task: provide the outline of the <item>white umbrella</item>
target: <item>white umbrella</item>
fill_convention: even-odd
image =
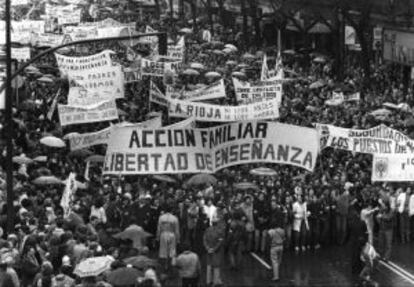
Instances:
[[[234,51],[238,51],[238,49],[235,45],[231,44],[227,44],[226,43],[225,48],[227,48]]]
[[[225,54],[230,54],[234,52],[235,51],[228,48],[225,48],[221,51]]]
[[[284,49],[283,54],[290,55],[295,55],[296,53],[294,50],[290,49],[289,50],[285,50]]]
[[[180,33],[187,34],[192,34],[193,32],[193,30],[189,28],[181,28],[183,29],[179,30]]]
[[[65,142],[61,139],[53,136],[47,136],[41,139],[40,138],[40,143],[41,143],[47,146],[51,147],[62,148],[66,147],[66,146]]]
[[[205,74],[206,79],[207,78],[212,78],[221,77],[221,76],[218,72],[212,71]]]
[[[277,174],[277,172],[271,168],[261,167],[262,168],[257,168],[250,170],[250,174],[254,175],[263,176],[276,176]]]
[[[54,83],[54,80],[53,79],[48,77],[43,76],[39,78],[36,80],[43,83]]]
[[[387,102],[382,104],[385,108],[395,109],[399,109],[399,106],[393,103]]]
[[[205,69],[205,66],[201,63],[195,62],[190,64],[190,68],[195,69],[201,70]]]
[[[249,53],[244,53],[246,54],[243,54],[242,58],[245,59],[249,60],[254,59],[255,59],[255,56]]]
[[[16,163],[21,165],[22,164],[29,164],[33,162],[33,160],[32,159],[27,157],[25,154],[22,154],[18,156],[14,156],[12,159],[13,163]]]
[[[62,185],[64,184],[63,181],[54,176],[41,176],[37,178],[31,182],[36,185]]]
[[[326,59],[322,57],[316,57],[316,58],[312,60],[316,63],[325,63],[326,61]]]
[[[317,81],[315,82],[310,85],[309,86],[310,89],[317,89],[325,86],[326,84],[322,81]]]
[[[194,76],[198,76],[200,74],[197,70],[189,68],[189,69],[184,70],[183,73],[185,75]]]
[[[238,71],[236,71],[232,73],[232,76],[237,77],[245,78],[246,76],[247,75],[243,73]]]
[[[372,115],[376,117],[382,117],[390,115],[392,112],[386,109],[378,109],[370,113]]]
[[[45,156],[41,155],[43,156],[38,156],[33,159],[34,161],[39,162],[46,162],[47,160],[47,156]]]
[[[228,60],[226,63],[226,65],[231,66],[236,66],[237,64],[237,62],[233,60]]]
[[[410,112],[411,110],[410,106],[406,103],[401,103],[399,104],[398,105],[398,109],[399,109],[405,112]]]
[[[102,256],[100,257],[95,257],[89,258],[79,263],[76,267],[73,273],[81,278],[90,277],[94,277],[99,275],[106,271],[110,270],[111,266],[111,264],[114,260],[111,258],[106,256]]]

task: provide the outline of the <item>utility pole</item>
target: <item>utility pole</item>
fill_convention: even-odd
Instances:
[[[5,118],[7,146],[6,163],[6,179],[7,201],[7,230],[8,234],[13,233],[14,231],[14,216],[15,218],[13,200],[14,202],[13,181],[13,170],[12,166],[13,164],[12,160],[13,154],[13,127],[12,112],[13,98],[11,86],[12,75],[11,66],[11,10],[10,8],[11,4],[11,0],[5,0],[5,11],[6,33],[6,78],[5,101]]]

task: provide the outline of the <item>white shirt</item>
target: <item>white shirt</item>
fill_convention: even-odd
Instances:
[[[402,213],[404,212],[404,208],[406,197],[406,193],[404,192],[402,193],[400,193],[397,198],[397,209],[398,213]]]
[[[207,216],[207,217],[209,220],[210,225],[212,225],[213,217],[214,219],[217,215],[217,208],[213,205],[209,206],[205,205],[204,207],[204,211]]]
[[[410,197],[409,202],[409,216],[413,216],[414,214],[414,195],[413,193]]]
[[[97,208],[94,207],[96,206],[92,206],[91,209],[90,217],[92,217],[93,216],[98,218],[98,220],[104,224],[107,222],[106,212],[105,211],[103,207]]]

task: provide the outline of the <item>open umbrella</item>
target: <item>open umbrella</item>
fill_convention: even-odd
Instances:
[[[133,224],[128,227],[123,231],[114,235],[113,237],[117,239],[121,239],[126,240],[124,239],[129,239],[133,241],[133,247],[139,249],[145,246],[145,244],[146,238],[152,236],[151,234],[147,232],[141,227],[137,225]]]
[[[87,149],[79,149],[71,151],[68,155],[70,157],[82,158],[87,157],[93,155],[93,152],[91,150]]]
[[[232,53],[235,52],[235,51],[228,48],[224,48],[222,51],[223,53],[227,55]]]
[[[233,186],[234,189],[239,190],[260,190],[258,186],[255,184],[251,182],[241,182],[239,183],[235,183]]]
[[[256,59],[255,58],[255,56],[249,53],[246,53],[242,55],[242,58],[248,60]]]
[[[227,44],[226,43],[225,48],[235,51],[238,51],[238,49],[235,45],[231,44]]]
[[[313,62],[318,63],[325,63],[326,61],[326,59],[322,57],[317,57],[313,59]]]
[[[124,263],[129,264],[136,268],[140,269],[141,270],[145,270],[151,267],[156,269],[158,266],[158,264],[156,260],[146,257],[148,256],[143,255],[139,255],[139,256],[132,257],[124,259]]]
[[[46,156],[40,155],[42,156],[38,156],[33,159],[34,161],[39,162],[47,162],[47,156]]]
[[[90,277],[94,277],[99,275],[106,271],[110,270],[111,266],[111,264],[114,260],[111,258],[106,256],[102,256],[100,257],[95,257],[89,258],[79,263],[76,267],[73,273],[81,278]]]
[[[220,73],[213,71],[211,71],[205,74],[206,79],[207,78],[217,78],[221,77]]]
[[[246,78],[246,74],[243,73],[238,71],[236,71],[232,73],[232,76],[238,78]]]
[[[200,74],[197,70],[189,68],[187,69],[182,72],[184,75],[191,76],[198,76]]]
[[[173,178],[169,176],[165,175],[154,175],[153,178],[159,181],[170,183],[176,183],[176,180]]]
[[[290,49],[289,50],[285,50],[281,53],[288,55],[295,55],[296,53],[294,50]]]
[[[129,286],[134,285],[139,277],[143,277],[143,272],[136,269],[132,267],[120,267],[122,268],[118,268],[111,272],[107,275],[107,281],[114,286]]]
[[[274,170],[270,168],[262,167],[258,168],[257,168],[250,170],[250,174],[254,175],[263,176],[276,176],[277,174],[278,173]]]
[[[312,89],[316,89],[324,87],[327,84],[325,83],[324,82],[319,80],[320,81],[317,81],[309,85],[309,88]]]
[[[205,69],[205,66],[201,63],[193,62],[195,63],[191,63],[190,65],[190,68],[194,69],[203,70]]]
[[[41,77],[35,80],[39,82],[51,84],[55,82],[54,80],[49,77],[41,76],[43,77]]]
[[[393,103],[387,102],[382,104],[385,108],[394,109],[399,109],[399,106]]]
[[[40,143],[41,143],[47,146],[52,147],[61,148],[66,147],[66,146],[65,142],[61,139],[53,136],[47,136],[41,139],[40,138]]]
[[[100,155],[92,155],[88,157],[87,157],[85,161],[88,162],[104,162],[105,158],[104,156]]]
[[[38,185],[63,185],[64,183],[63,181],[54,176],[40,176],[32,181],[33,184]]]
[[[226,65],[231,66],[236,66],[237,64],[237,62],[233,60],[228,60],[226,63]]]
[[[37,172],[37,173],[42,176],[50,176],[52,174],[50,170],[51,169],[49,169],[45,167],[41,167],[35,171]]]
[[[22,164],[29,164],[33,162],[33,160],[29,158],[24,154],[22,154],[18,156],[14,156],[12,159],[13,163]]]
[[[398,103],[398,108],[402,111],[406,112],[410,112],[411,110],[410,106],[406,103],[400,103],[399,105]]]
[[[192,176],[190,179],[188,179],[185,184],[187,186],[211,185],[213,185],[217,183],[217,179],[212,175],[203,173]]]
[[[179,30],[180,33],[187,34],[192,34],[193,32],[194,31],[190,28],[183,28]]]
[[[370,113],[372,115],[375,117],[381,117],[390,115],[392,112],[386,109],[378,109]]]
[[[216,49],[212,51],[213,54],[220,55],[224,55],[222,54],[226,53],[220,50]]]

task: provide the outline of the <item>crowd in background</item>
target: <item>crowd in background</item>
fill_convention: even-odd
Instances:
[[[73,286],[80,283],[84,286],[107,286],[109,281],[106,276],[108,272],[127,266],[126,259],[137,256],[161,259],[151,268],[143,269],[140,284],[144,286],[159,286],[168,283],[176,266],[185,286],[196,286],[198,280],[216,285],[223,284],[220,272],[226,261],[233,268],[243,269],[243,259],[246,253],[255,252],[271,259],[274,269],[273,280],[279,280],[278,269],[283,253],[295,256],[332,245],[350,245],[354,271],[358,275],[362,269],[360,254],[366,241],[372,243],[383,258],[388,261],[392,253],[392,242],[411,243],[414,237],[414,195],[409,184],[371,184],[371,156],[330,149],[321,151],[315,171],[312,174],[291,166],[265,165],[277,171],[275,176],[259,176],[250,174],[250,170],[263,165],[252,164],[227,168],[215,174],[216,182],[199,185],[184,185],[189,175],[181,175],[168,182],[150,175],[113,178],[102,176],[98,166],[91,166],[90,178],[84,189],[78,189],[75,196],[72,215],[64,219],[60,202],[64,185],[33,185],[32,180],[41,175],[53,175],[63,180],[72,172],[76,172],[78,181],[85,182],[85,155],[65,149],[55,149],[41,145],[38,140],[48,133],[61,138],[72,130],[80,133],[100,130],[107,127],[109,123],[75,125],[63,128],[59,126],[57,111],[49,121],[47,115],[54,96],[59,90],[59,102],[65,103],[68,86],[66,80],[58,78],[58,71],[54,56],[50,55],[34,64],[44,74],[53,74],[57,79],[51,84],[39,83],[33,74],[24,74],[24,85],[15,91],[17,101],[13,111],[14,125],[14,155],[24,154],[32,159],[46,154],[48,160],[22,166],[15,163],[14,203],[16,224],[14,234],[2,234],[0,241],[1,260],[0,279],[8,286]],[[315,63],[308,54],[282,54],[285,69],[295,72],[292,81],[285,82],[279,121],[309,127],[314,123],[327,123],[341,127],[365,129],[377,126],[380,122],[369,114],[386,102],[413,104],[411,89],[404,95],[398,68],[385,64],[372,65],[373,74],[370,88],[362,87],[363,73],[357,62],[358,55],[349,54],[343,82],[335,84],[331,60],[327,59],[324,63]],[[241,47],[241,31],[240,27],[224,28],[217,25],[210,43],[202,41],[202,31],[211,27],[199,23],[200,33],[186,34],[186,63],[200,62],[210,71],[219,71],[225,79],[227,98],[216,103],[234,105],[236,101],[230,74],[237,70],[246,74],[246,79],[252,82],[259,78],[263,55],[276,56],[276,47],[255,47],[229,55],[213,53],[214,48],[229,42]],[[163,125],[178,121],[169,117],[163,108],[148,102],[149,78],[144,77],[142,81],[126,84],[125,99],[118,100],[117,104],[124,112],[119,121],[142,122],[150,111],[163,111]],[[81,279],[73,273],[75,266],[88,257],[108,256],[114,259],[110,270],[99,276]],[[77,46],[69,55],[94,54],[108,48],[116,52],[114,60],[125,65],[131,64],[126,55],[126,48],[115,42]],[[362,92],[363,98],[358,102],[348,103],[335,107],[325,106],[325,100],[338,88]],[[5,185],[5,132],[2,128],[1,142],[2,183],[0,197],[0,224],[6,231],[7,215]],[[130,240],[120,240],[113,236],[136,224],[151,235],[138,244]],[[176,39],[181,25],[171,26],[169,20],[157,21],[148,16],[137,27],[149,25],[156,30],[167,30],[171,39]],[[386,121],[387,125],[409,135],[411,131],[404,123],[409,113],[394,111]],[[191,90],[197,84],[207,84],[209,80],[201,76],[180,76],[177,84]],[[327,84],[320,88],[311,89],[309,84],[322,79]],[[104,146],[91,148],[94,154],[104,154]],[[249,183],[244,189],[236,186],[241,182]],[[246,60],[242,57],[248,51],[253,57]],[[200,259],[207,265],[200,266]],[[207,278],[198,278],[205,273]]]

